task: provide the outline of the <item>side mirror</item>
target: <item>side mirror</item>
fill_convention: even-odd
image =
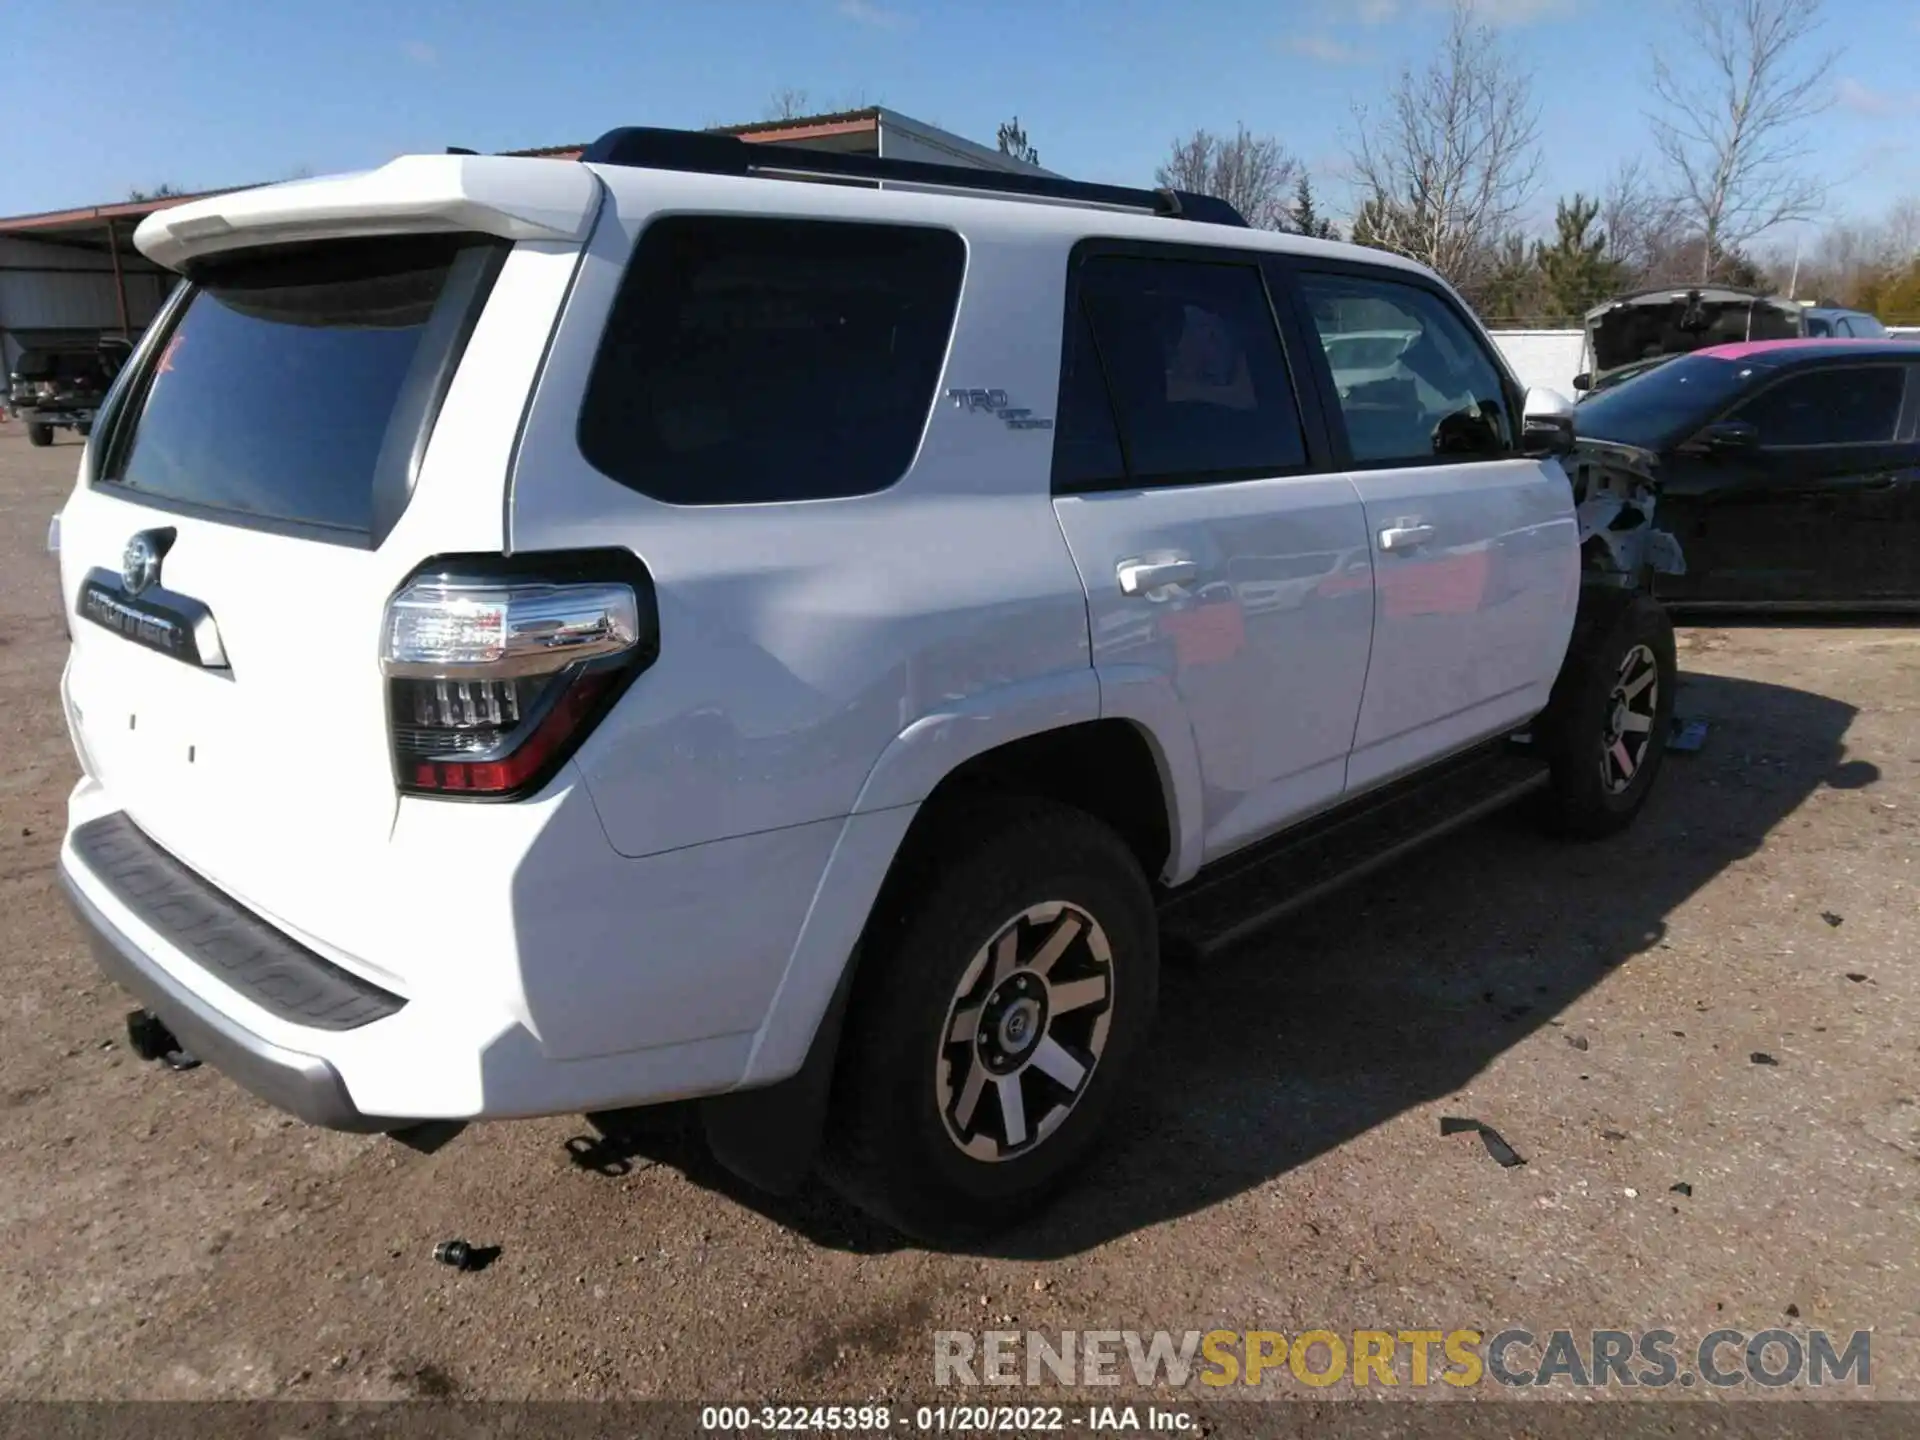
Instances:
[[[1724,421],[1705,427],[1695,438],[1691,447],[1713,454],[1732,454],[1752,451],[1759,446],[1759,431],[1753,423],[1742,421]]]
[[[1593,377],[1590,372],[1583,372],[1573,377],[1571,383],[1574,390],[1578,392],[1585,392],[1591,389]]]
[[[1573,404],[1556,392],[1542,388],[1528,390],[1525,398],[1521,431],[1521,450],[1529,456],[1556,456],[1571,453],[1575,441]]]

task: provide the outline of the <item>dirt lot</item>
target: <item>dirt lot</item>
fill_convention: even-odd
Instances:
[[[0,427],[0,694],[10,758],[0,782],[0,911],[8,976],[0,1000],[0,1395],[15,1397],[928,1397],[934,1329],[1669,1328],[1690,1339],[1718,1327],[1873,1328],[1875,1394],[1920,1398],[1914,1270],[1920,1255],[1920,872],[1920,629],[1693,630],[1683,635],[1684,711],[1713,723],[1703,754],[1674,757],[1649,813],[1631,835],[1584,849],[1542,843],[1515,817],[1491,822],[1289,923],[1228,964],[1169,976],[1158,1043],[1109,1155],[1047,1219],[987,1254],[934,1254],[900,1244],[820,1193],[776,1205],[739,1193],[663,1118],[604,1139],[579,1118],[468,1130],[434,1153],[294,1126],[205,1068],[180,1076],[135,1061],[122,1041],[126,1000],[96,974],[51,878],[72,764],[54,699],[64,640],[44,533],[81,453],[74,443],[30,451],[17,425]],[[1472,1135],[1440,1137],[1442,1113],[1493,1123],[1529,1163],[1503,1170]],[[489,1269],[464,1275],[430,1262],[432,1243],[453,1235],[502,1248]]]

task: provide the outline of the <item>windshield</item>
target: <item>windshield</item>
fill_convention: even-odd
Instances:
[[[1687,436],[1759,382],[1770,368],[1748,360],[1734,361],[1704,356],[1682,356],[1593,395],[1575,409],[1575,429],[1579,437],[1623,443],[1657,451]]]

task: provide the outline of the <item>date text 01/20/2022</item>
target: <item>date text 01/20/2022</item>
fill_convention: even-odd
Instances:
[[[1096,1432],[1140,1430],[1178,1433],[1196,1430],[1198,1421],[1186,1411],[1155,1406],[1105,1405],[1071,1409],[1060,1405],[1016,1406],[922,1406],[896,1414],[889,1406],[711,1406],[703,1407],[700,1418],[702,1431],[722,1433],[881,1432],[893,1429],[896,1423],[920,1432],[967,1433],[1016,1433],[1077,1430]]]

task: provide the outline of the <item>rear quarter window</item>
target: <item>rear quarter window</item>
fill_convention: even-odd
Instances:
[[[944,363],[966,260],[959,235],[939,229],[827,221],[684,216],[659,219],[642,235],[613,304],[582,407],[578,436],[583,455],[603,474],[654,499],[680,505],[722,505],[834,498],[878,492],[900,480],[918,449]]]

